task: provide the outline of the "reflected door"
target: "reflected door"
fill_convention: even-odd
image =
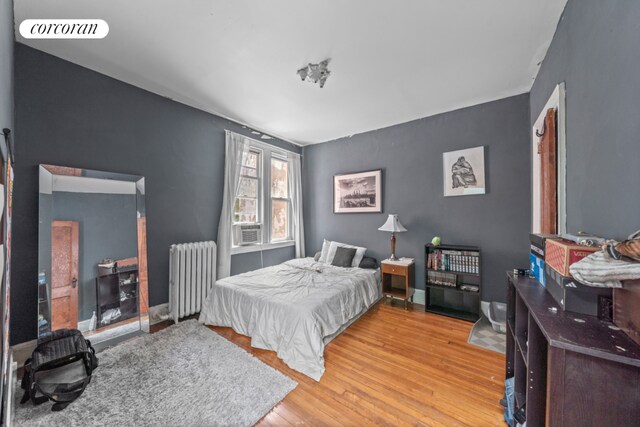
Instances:
[[[539,146],[539,151],[541,171],[541,232],[547,234],[557,234],[557,209],[558,205],[557,198],[557,145],[556,122],[556,109],[549,109],[546,114],[545,121],[544,133],[540,139]]]
[[[52,235],[51,294],[52,330],[64,328],[71,328],[76,329],[78,325],[78,285],[79,223],[75,221],[67,221],[53,220],[52,225]]]
[[[147,293],[148,285],[147,260],[146,226],[146,217],[139,217],[137,220],[138,246],[139,282],[140,292],[139,310],[141,316],[148,316],[148,297]]]

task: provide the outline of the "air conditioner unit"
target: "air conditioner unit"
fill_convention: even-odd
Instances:
[[[261,242],[261,224],[238,224],[234,226],[235,242],[237,243],[235,244],[240,246],[247,245],[256,244]]]

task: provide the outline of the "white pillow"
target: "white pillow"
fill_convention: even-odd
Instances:
[[[326,263],[327,262],[327,258],[329,251],[330,246],[332,242],[325,239],[324,239],[321,251],[321,254],[319,259],[318,262]]]
[[[363,258],[367,248],[355,246],[333,241],[330,244],[327,257],[325,262],[330,264],[335,256],[338,247],[352,248],[356,248],[356,253],[353,259],[352,263],[352,267],[358,267]]]

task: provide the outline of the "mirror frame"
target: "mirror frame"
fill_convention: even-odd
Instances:
[[[57,175],[107,179],[121,181],[134,182],[136,189],[137,245],[139,307],[138,305],[139,314],[140,330],[147,333],[150,331],[149,316],[148,281],[147,256],[146,225],[145,180],[143,176],[64,166],[45,164],[39,164],[39,195],[53,192],[53,176]],[[51,205],[47,206],[43,205],[41,197],[39,197],[39,252],[45,232],[51,233],[51,223],[43,224],[42,213],[44,209],[52,209]],[[40,259],[41,254],[39,253],[38,272],[43,271]],[[49,289],[49,313],[51,316],[51,309],[50,286]],[[52,276],[49,270],[47,280]],[[39,329],[37,335],[40,340]]]

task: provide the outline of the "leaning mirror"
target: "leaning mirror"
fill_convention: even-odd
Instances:
[[[78,329],[95,344],[108,344],[149,330],[148,313],[148,285],[146,247],[146,229],[144,177],[61,166],[39,165],[39,257],[38,294],[38,339],[46,338],[53,330],[65,328]]]

